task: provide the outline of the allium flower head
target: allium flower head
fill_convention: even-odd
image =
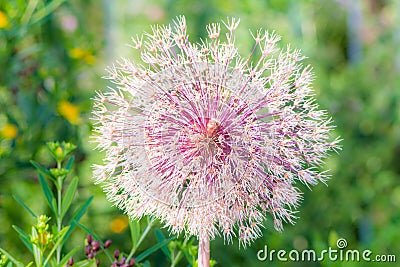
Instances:
[[[310,85],[313,77],[310,67],[303,67],[301,62],[304,58],[299,51],[289,48],[281,49],[276,45],[280,38],[275,34],[260,29],[252,35],[255,43],[251,54],[245,58],[238,54],[234,32],[240,20],[230,19],[224,23],[226,34],[222,34],[221,25],[216,23],[207,26],[208,38],[198,43],[191,43],[188,38],[185,17],[179,17],[172,25],[152,27],[152,32],[132,39],[132,47],[139,50],[144,65],[124,58],[108,69],[108,79],[116,85],[104,93],[98,93],[93,111],[98,148],[106,153],[103,165],[94,166],[96,181],[101,184],[110,201],[123,210],[133,219],[148,215],[159,218],[172,232],[211,238],[222,234],[229,243],[236,236],[244,246],[262,234],[260,228],[266,215],[271,214],[276,230],[282,230],[282,222],[293,223],[301,195],[295,181],[310,185],[325,181],[328,177],[318,169],[329,151],[337,149],[338,138],[332,142],[329,134],[333,127],[325,111],[319,110]]]

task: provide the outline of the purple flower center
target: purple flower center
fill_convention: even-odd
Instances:
[[[185,131],[186,134],[182,135],[179,142],[180,151],[185,154],[187,159],[192,158],[200,157],[209,162],[213,162],[209,165],[217,165],[225,163],[225,159],[230,153],[232,149],[229,143],[230,139],[228,133],[224,131],[224,127],[215,119],[206,118],[204,119],[200,119],[196,122],[195,120],[191,122],[189,131]],[[212,168],[216,166],[208,166]]]

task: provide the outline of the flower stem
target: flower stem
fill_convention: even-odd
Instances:
[[[59,234],[61,232],[62,224],[61,210],[62,206],[62,187],[63,179],[62,177],[58,177],[57,182],[58,182],[57,191],[57,209],[58,207],[57,214],[57,230]],[[60,263],[61,257],[61,242],[60,242],[57,248],[57,264]],[[60,169],[61,167],[61,162],[58,161],[57,164],[57,168]]]
[[[198,267],[209,267],[210,265],[210,243],[209,236],[207,235],[202,235],[199,237],[198,256]]]

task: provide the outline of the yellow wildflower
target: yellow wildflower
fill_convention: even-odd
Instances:
[[[83,58],[83,59],[87,64],[92,65],[95,63],[95,59],[94,55],[90,54],[92,53],[87,52],[87,53]]]
[[[0,12],[0,29],[8,29],[10,26],[8,19],[5,13],[1,11]]]
[[[80,111],[79,107],[67,101],[62,101],[58,103],[58,110],[59,114],[65,118],[72,124],[78,124],[80,120]]]
[[[81,49],[83,48],[77,47],[70,50],[69,54],[71,58],[77,59],[81,59],[85,54],[85,50]]]
[[[94,64],[95,60],[95,58],[93,54],[89,51],[79,47],[76,47],[69,51],[69,56],[74,59],[81,60],[91,65]]]
[[[12,139],[16,138],[16,137],[18,133],[18,129],[15,125],[11,124],[6,124],[1,130],[0,132],[3,137],[7,139]]]
[[[114,233],[120,233],[124,231],[127,228],[128,224],[128,220],[126,216],[118,215],[115,219],[111,221],[110,226],[110,230]]]

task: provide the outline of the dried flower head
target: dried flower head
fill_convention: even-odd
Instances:
[[[104,164],[94,166],[94,175],[107,194],[108,199],[134,219],[149,215],[159,218],[172,232],[211,238],[222,234],[229,243],[236,236],[244,246],[261,235],[261,227],[266,214],[272,214],[276,230],[282,230],[282,222],[293,223],[301,194],[295,183],[299,181],[308,185],[314,185],[327,179],[326,173],[317,171],[328,151],[338,149],[338,139],[331,141],[330,132],[333,127],[325,111],[319,110],[310,85],[313,78],[310,67],[303,67],[301,62],[304,58],[298,50],[281,49],[276,45],[280,38],[275,34],[260,29],[252,35],[255,43],[251,54],[245,58],[240,56],[235,45],[235,32],[240,20],[231,19],[223,23],[227,30],[223,39],[221,24],[214,23],[206,27],[209,38],[198,43],[191,43],[188,39],[185,17],[180,17],[170,26],[153,26],[152,32],[132,39],[132,47],[139,50],[144,66],[124,58],[108,69],[108,79],[116,85],[104,93],[99,93],[95,100],[94,115],[97,148],[106,152]]]

